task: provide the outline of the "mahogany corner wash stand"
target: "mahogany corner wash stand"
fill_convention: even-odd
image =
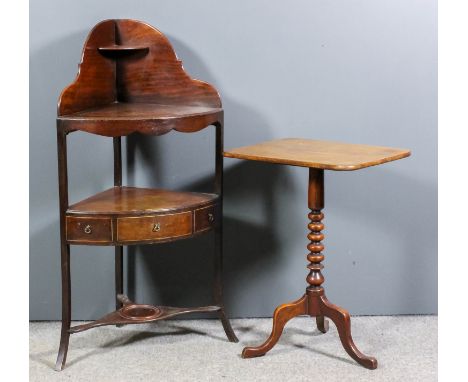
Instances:
[[[234,158],[267,162],[305,167],[309,168],[308,202],[310,223],[308,225],[310,232],[307,237],[311,241],[306,248],[310,251],[307,256],[309,273],[306,280],[309,285],[304,295],[295,302],[283,304],[276,308],[273,317],[273,327],[269,338],[260,346],[243,348],[242,357],[247,358],[261,356],[273,348],[281,336],[284,327],[289,320],[299,315],[315,316],[318,329],[324,334],[328,331],[328,323],[324,317],[330,318],[336,325],[342,345],[349,355],[360,364],[366,368],[373,369],[377,368],[377,359],[363,354],[358,350],[351,337],[350,315],[347,311],[329,302],[325,296],[323,286],[324,278],[321,272],[324,266],[320,263],[324,260],[322,240],[325,238],[322,232],[324,228],[322,221],[324,217],[322,210],[324,206],[324,170],[346,171],[359,169],[380,164],[409,156],[410,152],[406,150],[383,147],[340,143],[335,142],[299,139],[282,139],[265,142],[260,144],[233,149],[225,152],[224,156]]]
[[[217,312],[230,342],[238,341],[225,314],[222,299],[221,275],[222,267],[222,225],[223,111],[219,95],[211,85],[191,78],[186,74],[171,45],[163,34],[147,24],[132,20],[107,20],[96,25],[87,38],[83,51],[78,75],[73,83],[64,90],[59,98],[57,123],[62,286],[62,329],[56,369],[61,371],[65,365],[70,334],[105,325],[119,325],[152,322],[180,314],[194,312]],[[122,261],[124,245],[149,244],[188,238],[214,230],[215,244],[214,305],[194,308],[181,308],[135,304],[123,294],[123,276]],[[214,193],[195,193],[122,186],[121,137],[134,133],[161,135],[174,130],[187,133],[196,132],[210,125],[214,126],[216,136]],[[70,244],[79,245],[106,245],[115,247],[115,285],[116,311],[90,323],[71,327]],[[76,130],[113,138],[114,158],[114,187],[70,206],[68,200],[67,157],[66,135]]]

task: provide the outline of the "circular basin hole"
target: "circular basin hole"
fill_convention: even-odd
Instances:
[[[120,313],[123,316],[130,319],[139,320],[151,319],[159,315],[160,311],[158,308],[148,305],[131,305],[123,308]]]

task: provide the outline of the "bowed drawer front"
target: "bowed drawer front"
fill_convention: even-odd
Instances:
[[[112,222],[111,218],[105,217],[75,217],[67,216],[66,221],[66,233],[68,242],[99,243],[106,243],[112,241]]]
[[[194,231],[199,232],[204,231],[210,229],[217,224],[220,218],[217,214],[217,209],[215,205],[210,206],[196,210],[194,213],[195,218],[194,219],[195,224]]]
[[[149,241],[191,235],[192,233],[192,211],[179,213],[160,215],[129,217],[117,218],[117,242],[143,241],[147,240]]]

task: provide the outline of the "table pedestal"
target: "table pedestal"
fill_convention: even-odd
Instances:
[[[324,236],[321,231],[325,228],[322,222],[324,216],[321,211],[324,207],[324,169],[309,168],[309,181],[308,204],[311,211],[308,215],[310,222],[308,226],[310,232],[307,237],[310,241],[308,246],[309,254],[307,255],[309,274],[306,279],[309,285],[304,295],[297,301],[281,305],[276,308],[273,317],[273,327],[269,338],[260,346],[243,348],[242,358],[248,358],[265,355],[277,343],[287,322],[296,316],[303,315],[315,316],[318,328],[322,333],[326,333],[328,329],[328,323],[325,319],[326,316],[333,321],[337,328],[341,342],[345,350],[356,362],[369,369],[375,369],[377,365],[377,360],[361,353],[352,340],[350,316],[347,311],[329,302],[326,297],[322,286],[324,278],[321,272],[324,266],[320,263],[325,259],[322,253],[324,246],[322,242]]]

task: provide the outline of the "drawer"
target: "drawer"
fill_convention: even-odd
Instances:
[[[66,236],[68,241],[73,242],[81,242],[85,243],[112,242],[112,223],[110,218],[80,217],[76,217],[66,216]]]
[[[195,227],[194,232],[198,232],[210,229],[218,224],[220,218],[218,212],[219,210],[217,206],[211,206],[202,208],[195,211]]]
[[[192,211],[182,213],[159,215],[117,218],[117,241],[121,242],[140,241],[166,239],[182,236],[192,235]]]

